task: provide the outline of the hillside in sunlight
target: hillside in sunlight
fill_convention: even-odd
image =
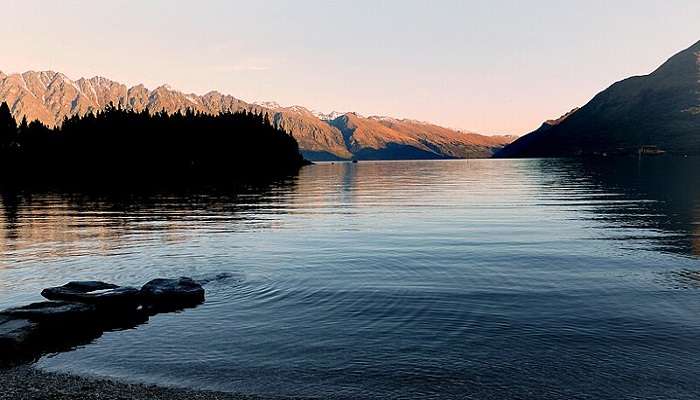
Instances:
[[[103,77],[73,80],[61,73],[52,71],[29,71],[19,74],[7,74],[0,72],[0,100],[8,103],[15,118],[20,121],[24,116],[30,121],[37,120],[49,126],[59,126],[67,118],[101,110],[110,105],[139,112],[146,110],[152,112],[165,111],[169,113],[190,110],[211,114],[245,111],[259,113],[269,112],[272,124],[292,135],[297,141],[304,156],[313,160],[373,159],[436,158],[455,158],[488,157],[513,139],[507,136],[488,136],[461,132],[426,123],[382,117],[365,118],[353,113],[337,113],[325,114],[315,113],[301,106],[283,107],[275,103],[248,103],[237,98],[214,91],[201,95],[180,92],[164,84],[152,90],[140,85],[130,87]],[[350,133],[354,124],[362,125],[357,133]]]

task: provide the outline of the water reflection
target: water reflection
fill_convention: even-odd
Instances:
[[[101,192],[97,193],[47,192],[24,190],[0,191],[0,251],[0,269],[23,251],[31,250],[33,259],[78,256],[92,252],[113,253],[140,240],[156,240],[166,243],[184,242],[192,230],[205,229],[213,232],[220,230],[262,229],[274,227],[277,209],[270,205],[283,203],[288,195],[293,192],[297,181],[296,176],[260,185],[229,188],[196,188],[180,191]]]
[[[186,304],[166,308],[148,307],[136,309],[120,308],[111,308],[85,312],[85,315],[76,315],[69,317],[57,318],[53,320],[49,317],[35,322],[39,328],[33,328],[30,338],[22,342],[16,349],[11,347],[9,352],[0,354],[0,368],[15,366],[37,361],[43,356],[67,352],[92,343],[106,333],[131,330],[148,323],[150,318],[163,313],[178,313],[197,306],[200,304]],[[29,307],[41,307],[51,302],[29,304]],[[0,322],[4,316],[0,314]]]
[[[407,209],[480,203],[497,204],[506,198],[513,206],[528,205],[527,198],[533,196],[549,206],[561,204],[573,213],[570,218],[584,218],[602,229],[641,229],[645,234],[635,237],[610,235],[609,240],[649,240],[657,250],[700,256],[700,183],[696,173],[700,170],[700,159],[657,158],[583,161],[579,160],[545,160],[437,162],[412,163],[408,169],[398,163],[326,164],[303,169],[299,177],[277,181],[267,185],[229,190],[204,189],[180,192],[104,193],[72,193],[17,191],[0,191],[0,255],[0,268],[13,256],[30,248],[35,258],[76,256],[95,249],[95,243],[104,253],[115,252],[139,240],[156,240],[166,243],[185,242],[196,229],[204,229],[212,233],[229,231],[273,228],[280,223],[279,214],[297,215],[313,219],[325,214],[341,215],[348,224],[338,229],[354,229],[353,217],[362,209],[371,209],[380,219],[383,212],[410,199]],[[451,198],[445,199],[445,190],[452,190]],[[81,244],[90,243],[90,250]]]
[[[569,200],[578,197],[581,202],[577,204],[580,210],[588,214],[586,218],[599,224],[599,229],[619,229],[642,230],[643,235],[632,236],[611,237],[612,240],[619,240],[622,247],[625,240],[646,239],[650,241],[654,249],[692,256],[700,256],[700,158],[647,157],[639,159],[627,158],[620,159],[574,160],[538,160],[538,166],[543,177],[542,190],[546,195],[554,197],[566,196]]]
[[[220,390],[275,395],[387,399],[415,397],[418,392],[428,398],[574,398],[585,392],[596,398],[655,397],[697,398],[700,348],[697,289],[679,289],[660,278],[698,269],[697,246],[698,196],[694,161],[654,159],[585,162],[574,160],[504,160],[335,163],[304,167],[298,179],[247,192],[196,192],[122,196],[21,193],[3,199],[0,308],[29,303],[42,288],[77,279],[96,279],[134,286],[158,276],[216,276],[224,272],[236,278],[209,284],[206,304],[182,315],[159,315],[135,330],[106,334],[88,346],[38,361],[41,368]]]

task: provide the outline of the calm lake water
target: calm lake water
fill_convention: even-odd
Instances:
[[[3,194],[0,218],[0,308],[41,300],[39,289],[78,279],[96,279],[137,286],[152,278],[186,276],[209,280],[205,305],[179,313],[158,315],[134,329],[107,333],[90,344],[39,360],[39,368],[118,378],[134,381],[257,394],[347,398],[602,399],[697,399],[700,388],[700,283],[684,277],[686,271],[700,270],[700,160],[662,158],[589,163],[569,160],[500,160],[336,163],[305,167],[297,178],[242,193],[164,194],[129,196],[23,193]]]

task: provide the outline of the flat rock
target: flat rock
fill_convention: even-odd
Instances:
[[[140,290],[132,287],[122,287],[107,283],[96,281],[87,281],[85,282],[71,282],[62,286],[44,289],[41,293],[42,296],[50,300],[85,303],[100,306],[116,307],[121,306],[133,306],[139,304],[140,300]]]
[[[92,317],[96,312],[96,306],[89,304],[54,301],[43,302],[35,303],[25,306],[5,310],[0,312],[0,316],[5,316],[17,319],[25,319],[36,322],[54,322],[65,321],[88,318]]]
[[[44,354],[59,352],[72,349],[76,346],[89,343],[107,331],[130,329],[148,321],[149,316],[162,312],[169,312],[197,306],[204,301],[205,293],[201,284],[190,278],[183,277],[176,279],[156,279],[149,282],[140,289],[96,281],[72,282],[62,286],[44,289],[41,295],[50,300],[0,311],[0,367],[35,361]],[[3,398],[1,388],[0,398]]]
[[[22,340],[38,325],[31,321],[24,319],[12,318],[11,316],[0,316],[0,338],[10,338],[18,340]]]
[[[182,303],[195,304],[203,302],[205,298],[205,292],[203,287],[197,282],[190,278],[184,277],[176,279],[155,279],[145,284],[141,289],[141,294],[146,301],[154,303]]]
[[[84,294],[92,292],[118,288],[120,286],[99,281],[73,281],[62,286],[49,288],[44,289],[41,293],[42,296],[50,300],[69,300],[65,298],[80,294]]]
[[[4,356],[13,354],[21,349],[22,344],[26,342],[31,335],[37,330],[38,326],[37,324],[26,319],[18,319],[8,316],[0,315],[0,362],[4,361]]]

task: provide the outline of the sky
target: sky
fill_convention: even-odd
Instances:
[[[309,0],[166,0],[57,1],[35,0],[0,0],[3,17],[0,26],[0,71],[56,70],[74,79],[99,75],[131,85],[142,83],[151,89],[166,83],[179,90],[203,94],[213,89],[249,101],[275,101],[283,105],[302,105],[317,111],[354,111],[364,115],[384,115],[428,121],[445,126],[489,134],[523,134],[589,100],[612,83],[629,76],[649,73],[672,55],[700,40],[700,0],[517,1]]]

